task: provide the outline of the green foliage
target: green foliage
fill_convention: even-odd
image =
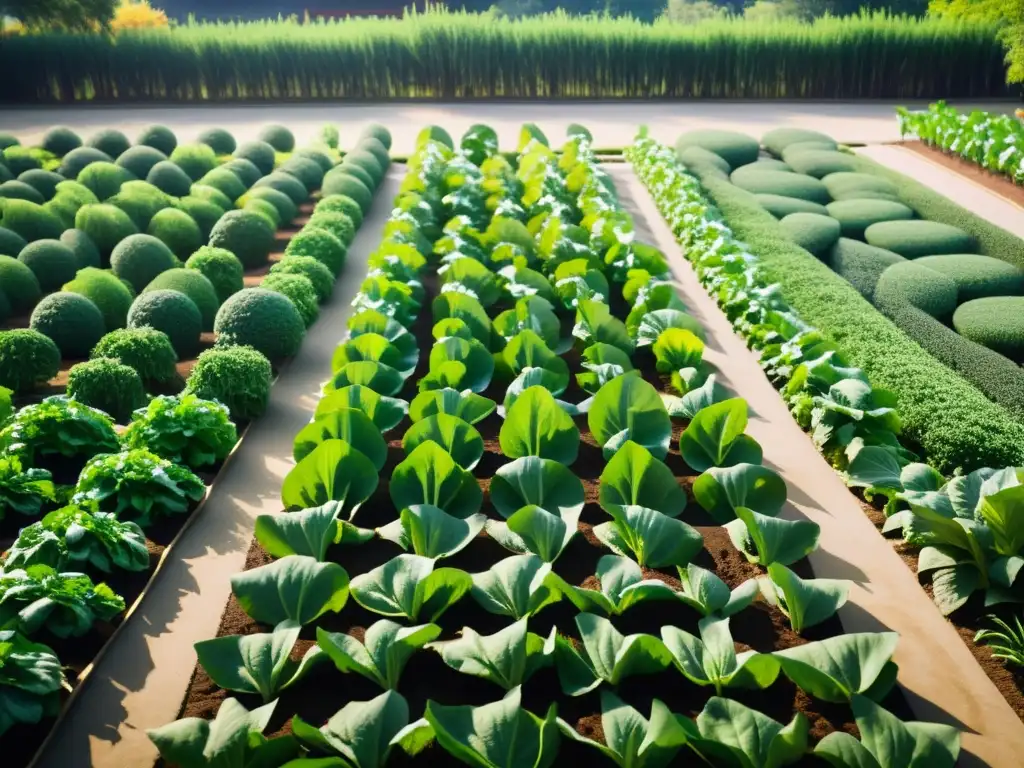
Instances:
[[[247,288],[231,296],[221,307],[216,316],[215,327],[219,346],[250,346],[264,354],[273,362],[293,356],[297,353],[305,334],[305,327],[301,317],[290,300],[281,294],[258,288]]]
[[[40,143],[41,148],[59,157],[63,157],[71,151],[81,146],[82,142],[81,138],[71,129],[63,126],[56,126],[47,130]]]
[[[235,425],[230,421],[228,408],[219,402],[202,399],[191,392],[178,396],[159,396],[152,399],[146,408],[136,414],[121,437],[122,445],[129,449],[144,449],[161,457],[195,470],[216,464],[226,458],[238,440]]]
[[[321,628],[317,628],[317,644],[341,672],[354,672],[370,680],[386,690],[393,690],[397,688],[402,671],[413,653],[436,638],[440,633],[440,627],[433,624],[406,627],[386,619],[382,619],[367,628],[363,642],[343,633],[329,633]]]
[[[116,164],[130,173],[137,179],[145,179],[156,164],[168,159],[167,155],[157,149],[144,145],[137,145],[130,148],[117,158]]]
[[[17,455],[0,456],[0,520],[12,512],[35,518],[41,514],[44,505],[56,502],[56,491],[50,472],[43,469],[26,467]]]
[[[67,389],[67,396],[76,401],[107,413],[119,424],[126,424],[133,411],[145,403],[145,394],[142,381],[136,370],[111,358],[95,358],[72,366],[68,374]]]
[[[147,229],[147,233],[163,241],[179,259],[187,259],[189,255],[203,245],[203,236],[198,224],[184,211],[174,208],[166,208],[157,212],[152,218]]]
[[[166,155],[170,155],[177,146],[177,140],[175,135],[170,129],[165,126],[159,125],[151,125],[143,130],[139,135],[137,139],[137,144],[151,147],[160,151]]]
[[[102,313],[91,300],[79,294],[66,292],[58,292],[45,297],[35,306],[30,319],[30,328],[50,338],[57,346],[64,358],[86,358],[105,332],[105,325]]]
[[[904,204],[888,200],[870,199],[848,199],[832,202],[827,207],[828,215],[840,222],[843,237],[864,240],[864,231],[868,226],[883,221],[908,220],[914,218],[914,212]]]
[[[274,206],[281,224],[286,225],[291,223],[298,214],[298,208],[289,196],[279,190],[269,186],[259,186],[251,189],[238,199],[238,203],[244,207],[254,200],[261,200],[269,203]]]
[[[207,400],[215,400],[227,406],[234,420],[249,420],[257,418],[266,411],[273,376],[269,359],[254,349],[243,346],[208,349],[200,354],[186,384],[187,391]]]
[[[220,304],[217,294],[211,282],[198,269],[172,268],[159,274],[147,284],[142,294],[157,290],[172,290],[177,291],[189,297],[199,310],[202,320],[202,330],[212,330],[216,314]]]
[[[374,464],[377,471],[382,470],[387,458],[388,446],[371,420],[363,411],[352,408],[337,408],[318,416],[296,434],[293,444],[293,454],[296,461],[300,461],[311,453],[322,443],[327,440],[343,440],[353,449],[361,453]]]
[[[192,218],[198,226],[204,243],[208,238],[214,227],[224,214],[224,210],[209,200],[191,195],[178,200],[177,206]]]
[[[213,150],[205,144],[200,143],[180,144],[169,154],[169,160],[183,170],[193,182],[199,181],[203,176],[214,169],[217,164],[216,157]]]
[[[957,289],[957,299],[959,304],[980,298],[1000,296],[1015,296],[1024,295],[1024,270],[1014,265],[993,257],[973,254],[958,254],[921,257],[915,260],[915,264],[926,267],[947,276],[955,282]]]
[[[431,441],[420,443],[394,470],[389,484],[389,491],[396,508],[401,509],[421,504],[425,504],[440,508],[449,514],[464,519],[478,512],[482,502],[482,492],[470,472],[460,467],[440,445]]]
[[[275,148],[263,140],[245,143],[237,149],[234,154],[235,158],[246,159],[253,163],[259,170],[264,175],[270,174],[273,170],[276,158],[275,155]]]
[[[90,164],[96,162],[114,162],[114,158],[102,151],[93,147],[86,146],[73,149],[63,157],[58,172],[67,179],[76,179],[81,172]]]
[[[105,334],[89,355],[92,359],[103,358],[115,359],[137,371],[146,386],[157,385],[167,385],[177,378],[176,365],[178,358],[167,334],[150,327],[118,329]]]
[[[329,194],[325,193],[314,209],[314,213],[339,212],[348,216],[357,229],[362,223],[364,214],[362,209],[359,204],[354,199],[343,194]]]
[[[43,293],[48,293],[60,289],[61,285],[73,279],[79,267],[75,253],[67,246],[58,240],[44,239],[29,243],[18,256],[18,260],[33,272]]]
[[[97,621],[109,621],[125,610],[125,601],[105,584],[95,585],[88,576],[80,573],[60,573],[47,565],[34,565],[24,569],[5,570],[0,576],[0,626],[30,635],[45,630],[58,638],[79,637],[86,634]]]
[[[116,206],[126,213],[140,231],[144,231],[149,225],[154,216],[172,204],[172,198],[148,182],[144,181],[130,181],[121,186],[121,190],[118,194],[108,199],[109,204]]]
[[[68,457],[91,457],[102,451],[117,450],[117,438],[112,422],[106,414],[70,400],[62,396],[52,396],[37,404],[22,408],[0,433],[0,445],[4,450],[22,457],[30,464],[37,455],[60,455]]]
[[[369,210],[373,199],[373,193],[366,185],[357,178],[347,173],[345,169],[338,167],[325,175],[322,186],[322,192],[325,197],[339,195],[343,195],[355,201],[359,206],[364,217]]]
[[[884,221],[870,225],[865,229],[864,238],[869,244],[895,252],[907,258],[912,259],[923,256],[945,254],[970,253],[975,249],[975,239],[967,233],[954,226],[936,221]]]
[[[299,313],[306,328],[313,324],[319,315],[318,301],[316,291],[311,281],[303,275],[279,273],[275,274],[268,274],[261,283],[260,287],[266,290],[279,293],[287,297],[293,304]]]
[[[28,242],[45,239],[58,239],[65,228],[63,222],[53,213],[38,204],[25,200],[0,198],[0,226],[12,231]]]
[[[91,267],[77,271],[74,279],[63,286],[63,291],[79,294],[91,300],[101,312],[107,332],[126,326],[128,313],[134,297],[131,290],[116,276],[110,272]]]
[[[75,216],[74,227],[84,232],[95,245],[102,258],[109,259],[113,251],[122,240],[138,233],[138,229],[130,217],[124,211],[112,204],[87,204],[80,208]]]
[[[135,299],[128,313],[127,327],[131,329],[146,327],[151,327],[166,334],[180,359],[189,359],[199,351],[203,323],[201,314],[195,303],[187,296],[179,291],[162,289],[144,292]]]
[[[308,279],[314,290],[318,301],[322,303],[328,300],[333,292],[334,282],[334,276],[324,264],[310,256],[290,255],[271,266],[270,275],[295,275],[302,276]]]
[[[952,279],[941,273],[923,266],[914,260],[895,264],[885,270],[879,278],[874,294],[876,303],[884,311],[888,307],[898,308],[902,305],[909,304],[942,321],[949,321],[957,305],[957,285]]]
[[[347,251],[346,247],[337,237],[327,230],[313,226],[304,229],[291,239],[285,251],[286,256],[296,255],[312,257],[326,266],[335,275],[340,274],[345,262]]]
[[[241,290],[244,286],[244,268],[238,258],[230,250],[209,246],[203,246],[190,256],[185,264],[185,268],[196,270],[205,276],[214,287],[220,304],[224,303],[229,297]]]
[[[414,622],[422,619],[433,623],[451,606],[470,590],[472,583],[470,575],[456,568],[436,567],[433,559],[410,554],[401,554],[372,570],[354,577],[351,582],[352,596],[363,608],[384,616],[403,617]]]
[[[28,170],[40,168],[41,162],[29,149],[16,144],[10,145],[7,139],[0,141],[4,146],[0,155],[3,164],[10,174],[16,176]]]
[[[31,268],[21,261],[13,257],[0,255],[0,289],[6,297],[14,313],[20,314],[30,311],[42,294],[40,283]]]
[[[756,170],[746,165],[731,174],[730,179],[737,187],[752,193],[777,195],[795,198],[825,205],[830,200],[829,193],[821,181],[811,177],[784,171],[768,170]]]
[[[173,197],[183,197],[189,194],[192,182],[188,174],[179,166],[168,159],[155,164],[146,175],[145,181],[155,186],[165,193]]]
[[[561,407],[547,389],[541,386],[531,386],[522,393],[508,410],[500,431],[499,437],[503,454],[512,458],[535,456],[556,461],[567,466],[575,462],[579,448],[579,431],[572,419]]]
[[[270,188],[283,193],[297,206],[306,201],[309,196],[309,192],[304,184],[294,176],[282,171],[275,171],[256,182],[253,189]]]
[[[229,155],[235,152],[237,146],[236,141],[232,135],[226,130],[219,128],[212,128],[203,131],[198,138],[198,142],[207,145],[213,150],[216,155]]]
[[[295,146],[295,138],[289,129],[282,125],[268,125],[261,128],[259,135],[259,140],[268,144],[277,152],[286,153],[291,153]]]
[[[61,691],[67,685],[61,663],[52,649],[45,645],[32,642],[15,630],[0,631],[0,667],[4,670],[0,677],[0,731],[1,736],[18,723],[33,724],[40,722],[43,717],[54,717],[59,710]]]
[[[627,441],[632,441],[648,449],[655,458],[663,459],[666,455],[671,434],[671,421],[663,403],[655,388],[634,372],[609,381],[596,394],[588,414],[588,426],[600,445],[607,460]]]
[[[975,299],[959,306],[953,316],[953,324],[959,334],[967,338],[999,353],[1019,363],[1024,360],[1024,297],[1014,296],[1003,296]]]
[[[86,142],[86,146],[100,150],[112,158],[116,159],[131,146],[130,141],[124,134],[115,129],[101,129],[89,137]]]
[[[28,393],[55,376],[60,368],[61,356],[60,350],[50,338],[37,331],[29,329],[14,329],[0,332],[0,386],[8,387],[17,393]]]
[[[233,210],[226,213],[214,227],[210,235],[208,245],[215,248],[221,248],[233,253],[246,269],[255,268],[265,264],[274,244],[274,230],[264,217],[250,211]]]
[[[42,205],[47,199],[34,187],[22,181],[16,180],[10,180],[0,184],[0,197],[27,200]],[[27,171],[24,173],[29,173],[32,171]]]
[[[733,169],[755,162],[758,158],[760,147],[759,142],[751,137],[742,133],[714,130],[695,130],[684,133],[678,138],[675,147],[680,154],[690,147],[699,147],[714,153],[720,157]]]
[[[882,274],[891,266],[906,261],[901,255],[855,240],[841,236],[829,253],[821,258],[835,272],[846,279],[862,296],[870,301],[874,298],[876,287]]]
[[[104,201],[118,194],[123,184],[134,179],[134,175],[121,166],[108,162],[94,162],[89,165],[78,174],[75,180],[90,190],[99,200]]]
[[[378,478],[376,468],[368,458],[344,440],[338,439],[328,439],[322,441],[309,453],[303,457],[287,475],[282,486],[282,502],[287,510],[305,509],[324,505],[330,502],[339,502],[339,516],[351,519],[362,502],[369,498],[377,486]]]

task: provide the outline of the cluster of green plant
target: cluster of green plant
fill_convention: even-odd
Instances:
[[[188,393],[180,396],[159,396],[152,399],[147,407],[138,411],[121,437],[122,444],[129,449],[143,449],[176,463],[195,469],[213,465],[227,457],[237,441],[237,432],[227,407],[217,401],[201,399],[194,394]]]

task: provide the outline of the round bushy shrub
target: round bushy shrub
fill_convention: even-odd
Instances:
[[[164,155],[169,155],[173,152],[177,145],[177,140],[175,134],[167,127],[160,125],[147,126],[137,138],[137,144],[151,147],[161,151]]]
[[[302,183],[308,194],[319,188],[324,175],[324,171],[319,164],[308,158],[294,156],[279,167],[279,171],[293,176]]]
[[[753,171],[768,170],[792,172],[794,171],[788,164],[781,160],[775,158],[763,157],[759,157],[756,161],[742,167],[747,171]]]
[[[320,303],[327,301],[332,295],[335,278],[329,269],[323,264],[312,257],[291,255],[286,257],[272,266],[269,274],[281,274],[302,275],[310,281],[316,293],[317,298]]]
[[[102,358],[115,359],[135,370],[146,385],[164,385],[174,382],[177,378],[176,364],[178,359],[170,340],[164,332],[148,327],[124,328],[108,332],[96,345],[89,356],[93,359]]]
[[[305,334],[305,326],[298,311],[290,300],[281,294],[261,288],[247,288],[231,296],[221,307],[217,314],[215,325],[218,346],[250,346],[259,351],[272,361],[276,361],[293,356],[298,352]]]
[[[226,213],[212,230],[208,242],[210,246],[226,249],[235,255],[246,269],[254,268],[265,264],[274,244],[274,230],[264,217],[251,211],[234,210]]]
[[[165,193],[174,197],[185,197],[191,192],[192,180],[187,173],[175,163],[168,160],[159,162],[148,173],[145,180]]]
[[[89,267],[78,271],[74,278],[63,286],[64,291],[80,294],[91,300],[101,312],[106,330],[111,331],[126,326],[127,315],[134,298],[132,291],[113,273],[93,267]]]
[[[367,186],[354,177],[346,173],[343,168],[339,167],[325,175],[322,186],[322,192],[325,198],[329,196],[342,195],[349,197],[359,205],[361,212],[365,215],[369,210],[372,204],[373,196]]]
[[[741,167],[731,174],[730,179],[734,185],[756,194],[772,194],[802,199],[824,204],[831,200],[827,190],[821,181],[806,175],[780,171],[764,170],[748,170],[748,167]]]
[[[172,205],[173,199],[154,185],[144,181],[130,181],[123,185],[120,193],[111,198],[106,202],[121,209],[130,217],[137,228],[141,231],[145,231],[153,217],[160,211]]]
[[[203,245],[204,238],[198,225],[185,211],[175,208],[165,208],[154,215],[147,228],[147,233],[163,241],[179,259],[183,260],[196,250]]]
[[[369,152],[374,155],[382,171],[386,172],[391,163],[389,151],[380,141],[372,137],[368,137],[360,140],[356,148],[357,150]]]
[[[53,198],[57,192],[57,186],[66,180],[61,175],[55,172],[38,169],[34,169],[25,172],[19,175],[18,181],[29,185],[38,191],[46,201]]]
[[[231,211],[235,206],[231,199],[227,197],[224,193],[217,189],[208,185],[196,183],[192,185],[190,195],[194,197],[198,197],[216,205],[223,211]]]
[[[217,294],[211,281],[196,269],[174,268],[160,274],[147,285],[143,293],[159,290],[173,290],[183,293],[193,301],[200,312],[203,330],[212,330],[215,317],[220,304]]]
[[[76,180],[95,194],[99,200],[104,201],[119,193],[123,184],[136,178],[130,172],[114,163],[106,162],[95,162],[86,167],[79,175]]]
[[[30,311],[42,295],[41,286],[34,272],[24,263],[18,259],[7,255],[0,255],[0,291],[4,294],[13,313],[24,314]]]
[[[828,215],[828,209],[822,204],[801,199],[772,194],[756,194],[755,199],[772,215],[779,219],[794,213],[810,213],[822,215]]]
[[[214,288],[220,304],[244,287],[244,270],[240,261],[229,250],[208,246],[203,246],[190,256],[185,265],[186,269],[196,270],[207,278]]]
[[[823,260],[827,264],[838,274],[843,277],[869,301],[873,300],[876,286],[880,277],[890,265],[907,261],[903,257],[895,253],[855,240],[841,237]]]
[[[18,256],[18,260],[30,269],[37,279],[41,290],[45,293],[59,290],[63,284],[73,279],[79,268],[77,257],[70,247],[55,239],[46,239],[32,242],[24,248]]]
[[[872,199],[847,199],[830,203],[827,207],[828,214],[839,222],[844,237],[859,239],[863,239],[866,228],[873,224],[884,221],[910,220],[914,218],[913,210],[901,203],[888,200]]]
[[[105,333],[105,324],[101,312],[91,300],[77,293],[65,292],[57,292],[44,297],[36,306],[30,318],[30,327],[53,340],[64,358],[86,358],[90,351]]]
[[[273,124],[265,126],[261,129],[258,137],[260,141],[267,143],[277,152],[285,153],[289,153],[295,148],[295,140],[294,136],[290,130],[284,126]]]
[[[821,180],[834,200],[859,199],[866,199],[880,195],[885,196],[881,199],[889,199],[898,200],[898,191],[895,184],[885,179],[865,173],[853,172],[838,172],[824,176]]]
[[[169,156],[169,160],[180,167],[193,181],[197,181],[210,171],[217,167],[216,155],[210,147],[201,143],[179,145]]]
[[[1015,296],[981,298],[966,302],[956,309],[953,319],[953,326],[962,336],[997,352],[1019,363],[1024,363],[1024,297]]]
[[[966,253],[972,252],[975,247],[975,240],[969,234],[953,226],[937,222],[920,220],[909,221],[889,221],[872,224],[866,228],[864,236],[868,243],[900,254],[906,258],[916,258],[921,256]]]
[[[354,178],[360,182],[371,194],[377,185],[377,180],[371,173],[362,166],[357,163],[343,161],[333,172],[343,174]]]
[[[288,195],[278,190],[267,186],[253,188],[240,198],[238,202],[243,206],[253,199],[259,199],[271,203],[277,210],[279,220],[283,224],[290,224],[298,214],[298,208]]]
[[[958,302],[962,304],[977,299],[998,296],[1017,296],[1024,295],[1024,270],[994,257],[975,254],[954,254],[921,257],[915,260],[915,263],[946,275],[956,283],[958,290]]]
[[[224,213],[224,209],[205,199],[193,196],[188,196],[178,200],[178,207],[192,218],[198,226],[203,240],[207,241],[213,228]]]
[[[720,156],[701,147],[691,146],[677,152],[677,157],[684,165],[693,166],[698,166],[709,165],[727,179],[732,169],[730,165]]]
[[[266,276],[261,283],[261,288],[279,293],[287,297],[293,304],[298,311],[306,328],[312,325],[319,315],[319,308],[316,291],[311,281],[305,275],[277,273],[271,273]]]
[[[15,177],[4,163],[2,155],[0,155],[0,182],[3,182],[13,180]]]
[[[337,237],[346,247],[350,245],[355,235],[356,229],[354,223],[346,214],[335,211],[317,211],[311,216],[307,226],[326,230]]]
[[[35,330],[27,329],[0,331],[0,385],[8,388],[17,393],[28,393],[56,376],[60,368],[61,352],[51,339]]]
[[[117,159],[116,164],[130,172],[138,179],[146,179],[149,173],[157,164],[168,160],[167,155],[155,148],[144,145],[137,145],[130,148]]]
[[[244,144],[235,151],[234,156],[252,162],[259,170],[262,176],[272,172],[276,161],[275,148],[264,141],[256,141]]]
[[[340,194],[334,194],[322,198],[317,204],[314,209],[314,215],[321,213],[339,212],[344,214],[349,217],[356,229],[360,228],[364,216],[363,211],[358,202],[346,195]]]
[[[295,205],[299,205],[308,199],[309,193],[304,185],[296,177],[284,172],[276,171],[262,178],[254,185],[254,189],[265,187],[277,190],[287,195]]]
[[[259,168],[251,161],[247,159],[239,157],[234,158],[219,167],[228,170],[235,174],[240,180],[246,188],[251,187],[263,175]]]
[[[60,218],[50,211],[35,203],[25,200],[0,198],[0,225],[15,232],[28,242],[44,239],[58,239],[65,228]]]
[[[781,156],[787,147],[794,144],[805,142],[821,143],[834,149],[838,146],[832,138],[825,134],[812,130],[796,128],[778,128],[770,131],[762,136],[761,143],[768,151],[777,156]]]
[[[760,150],[757,140],[745,134],[736,132],[707,129],[686,132],[679,137],[676,143],[677,154],[691,146],[701,147],[716,154],[728,163],[731,168],[736,168],[756,161]]]
[[[785,162],[796,172],[809,175],[819,179],[832,173],[847,172],[856,172],[857,165],[854,158],[844,153],[832,150],[818,149],[805,149],[801,151],[794,151],[791,147],[784,155]]]
[[[273,374],[270,362],[263,354],[252,348],[244,346],[233,346],[206,350],[200,354],[186,384],[187,390],[204,399],[217,400],[229,408],[233,421],[248,421],[262,416],[268,404]]]
[[[136,234],[127,237],[119,243],[110,255],[110,267],[117,276],[131,285],[136,293],[143,290],[159,274],[175,267],[174,255],[164,242],[151,235]]]
[[[19,146],[11,146],[3,149],[3,159],[4,163],[11,173],[15,177],[28,170],[41,168],[41,163],[39,159],[33,155],[28,148]]]
[[[145,406],[146,398],[142,381],[135,369],[111,358],[96,358],[72,366],[68,373],[67,396],[76,401],[107,413],[116,423],[127,424],[134,410]]]
[[[291,239],[285,250],[286,256],[309,256],[322,263],[336,276],[340,273],[344,265],[347,253],[345,245],[336,237],[326,230],[315,227],[306,227]]]
[[[381,142],[389,151],[392,144],[392,138],[388,129],[383,125],[375,123],[371,123],[366,126],[360,134],[360,139],[368,137],[374,138]]]
[[[955,281],[941,273],[918,264],[912,261],[905,261],[891,266],[884,271],[879,279],[875,289],[875,299],[881,307],[898,306],[902,303],[908,303],[941,321],[948,321],[957,307],[957,287]]]
[[[25,239],[15,232],[5,227],[0,227],[0,254],[16,257],[28,243]]]
[[[11,180],[0,183],[0,197],[5,198],[27,200],[35,203],[41,205],[46,202],[46,198],[34,187],[20,180]],[[28,171],[25,173],[30,173],[33,171]]]
[[[140,294],[133,303],[128,315],[128,328],[152,327],[166,334],[180,359],[187,359],[198,353],[202,328],[202,318],[199,309],[189,297],[177,290],[155,290]]]
[[[96,162],[115,162],[111,156],[96,148],[83,146],[71,151],[64,156],[58,171],[63,176],[68,179],[76,179],[83,170],[89,165]]]
[[[782,218],[779,222],[780,226],[789,238],[799,245],[815,255],[820,256],[831,249],[840,237],[840,223],[829,216],[813,213],[793,213]]]
[[[237,143],[232,134],[225,130],[220,128],[213,128],[203,131],[198,138],[199,142],[210,147],[216,155],[229,155],[233,153],[237,147]]]
[[[373,152],[363,149],[358,148],[346,155],[342,163],[342,168],[349,168],[356,166],[366,172],[373,182],[373,188],[378,187],[384,176],[386,169],[381,163]]]
[[[238,176],[231,171],[223,168],[216,168],[203,176],[198,183],[204,185],[213,187],[221,192],[233,202],[245,194],[246,188]]]
[[[97,132],[90,137],[86,143],[87,146],[95,148],[103,152],[112,158],[116,159],[131,146],[129,139],[121,132],[114,129],[105,129]]]
[[[70,152],[78,147],[82,146],[82,141],[78,134],[69,128],[62,126],[57,126],[48,130],[44,135],[41,142],[42,149],[59,157],[63,157]]]
[[[77,181],[68,179],[60,181],[55,188],[56,197],[63,197],[73,201],[77,209],[85,205],[93,204],[97,204],[101,202],[92,191]]]
[[[71,249],[75,254],[79,269],[90,267],[99,267],[102,263],[100,254],[95,245],[86,233],[80,230],[72,228],[64,231],[59,240]]]
[[[310,159],[317,163],[323,173],[325,173],[334,167],[334,162],[328,153],[322,149],[314,146],[315,147],[308,147],[296,150],[291,157],[296,157]]]
[[[251,198],[245,202],[241,209],[248,211],[252,211],[264,217],[275,230],[279,227],[281,223],[279,214],[277,208],[269,201],[257,198]]]
[[[61,221],[62,226],[66,228],[74,226],[74,218],[77,213],[79,206],[73,201],[66,196],[57,195],[51,200],[43,204],[43,209],[55,216]]]
[[[85,205],[77,212],[74,223],[76,228],[84,232],[95,245],[103,259],[108,259],[117,245],[127,237],[138,234],[138,229],[127,213],[114,205],[102,204]]]

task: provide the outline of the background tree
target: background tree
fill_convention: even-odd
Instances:
[[[0,18],[7,16],[17,19],[27,28],[56,28],[74,31],[90,31],[98,28],[107,30],[114,16],[117,0],[0,0]]]

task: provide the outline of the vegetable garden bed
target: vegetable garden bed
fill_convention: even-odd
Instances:
[[[909,150],[951,170],[1020,206],[1024,206],[1024,188],[1019,183],[1015,183],[1007,176],[1001,173],[989,170],[951,152],[944,151],[937,146],[918,140],[907,139],[899,142],[899,146]]]

